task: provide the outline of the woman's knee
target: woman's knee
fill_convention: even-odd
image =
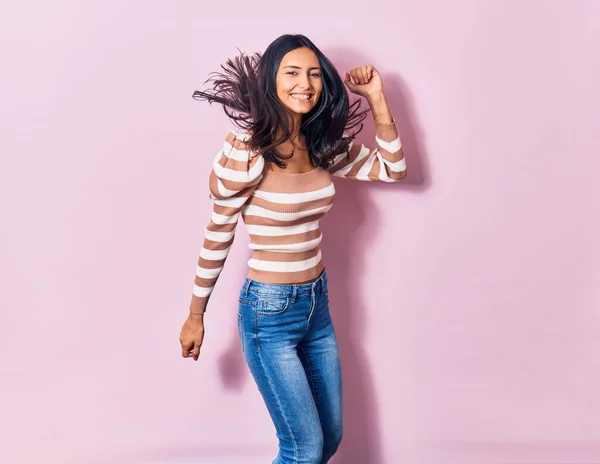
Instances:
[[[301,439],[280,441],[279,459],[276,464],[319,464],[322,462],[324,447],[324,437],[320,429],[313,431],[315,432],[303,436]]]
[[[322,459],[323,453],[323,444],[321,443],[319,444],[314,444],[309,447],[305,449],[303,456],[304,460],[299,460],[299,462],[310,464],[320,464]]]
[[[281,462],[300,464],[319,464],[322,462],[323,452],[324,448],[323,441],[317,441],[315,442],[305,443],[301,444],[297,444],[296,452],[296,456],[288,461],[287,460]]]

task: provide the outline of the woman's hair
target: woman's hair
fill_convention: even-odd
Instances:
[[[362,123],[368,111],[360,111],[360,99],[351,104],[343,81],[330,60],[304,35],[283,35],[271,43],[262,55],[258,53],[248,56],[241,52],[236,58],[227,60],[221,67],[224,72],[212,73],[206,83],[212,82],[212,89],[194,92],[193,98],[223,105],[224,111],[236,126],[249,132],[248,148],[263,155],[265,159],[282,167],[291,156],[279,153],[275,148],[289,139],[292,133],[291,121],[288,110],[278,98],[276,86],[276,77],[282,59],[288,52],[305,46],[315,53],[320,63],[323,87],[319,100],[313,109],[303,116],[300,132],[304,135],[312,164],[325,168],[330,166],[335,156],[347,150],[351,141],[362,128]],[[353,134],[349,132],[359,126]]]

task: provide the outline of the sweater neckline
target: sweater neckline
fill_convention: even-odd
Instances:
[[[314,173],[318,171],[319,167],[317,167],[313,169],[312,170],[300,173],[287,173],[280,171],[275,171],[267,169],[266,168],[265,173],[268,173],[272,175],[285,176],[292,176],[296,177],[298,176],[302,176]]]

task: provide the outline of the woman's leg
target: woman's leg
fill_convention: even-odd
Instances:
[[[322,428],[324,441],[322,457],[320,464],[326,464],[336,452],[342,439],[343,433],[342,394],[342,382],[341,367],[336,338],[329,310],[326,292],[322,294],[316,293],[314,309],[305,337],[298,346],[298,354],[304,367],[318,412]]]
[[[310,308],[310,302],[308,298],[297,299],[294,303],[289,302],[289,298],[274,298],[261,296],[259,300],[255,295],[249,294],[240,298],[239,315],[239,326],[245,358],[275,426],[279,442],[279,455],[274,462],[278,464],[317,464],[321,462],[323,447],[323,436],[319,416],[307,378],[305,371],[295,348],[306,331],[307,314]]]

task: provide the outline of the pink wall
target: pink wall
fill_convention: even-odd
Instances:
[[[595,0],[563,1],[440,0],[351,2],[333,1],[278,2],[38,1],[12,0],[0,6],[1,85],[0,260],[0,463],[84,463],[267,463],[275,450],[274,430],[243,361],[236,332],[236,294],[246,271],[247,243],[243,226],[209,307],[205,345],[199,363],[181,359],[177,337],[187,309],[195,263],[210,210],[206,182],[211,163],[229,126],[221,110],[191,100],[192,91],[235,50],[258,51],[283,32],[307,33],[342,68],[371,61],[383,72],[403,138],[411,173],[403,185],[377,185],[338,181],[339,202],[324,222],[326,260],[332,287],[332,307],[343,356],[346,396],[346,435],[337,464],[470,464],[488,462],[598,462],[600,458],[600,211],[599,158],[600,6]]]

